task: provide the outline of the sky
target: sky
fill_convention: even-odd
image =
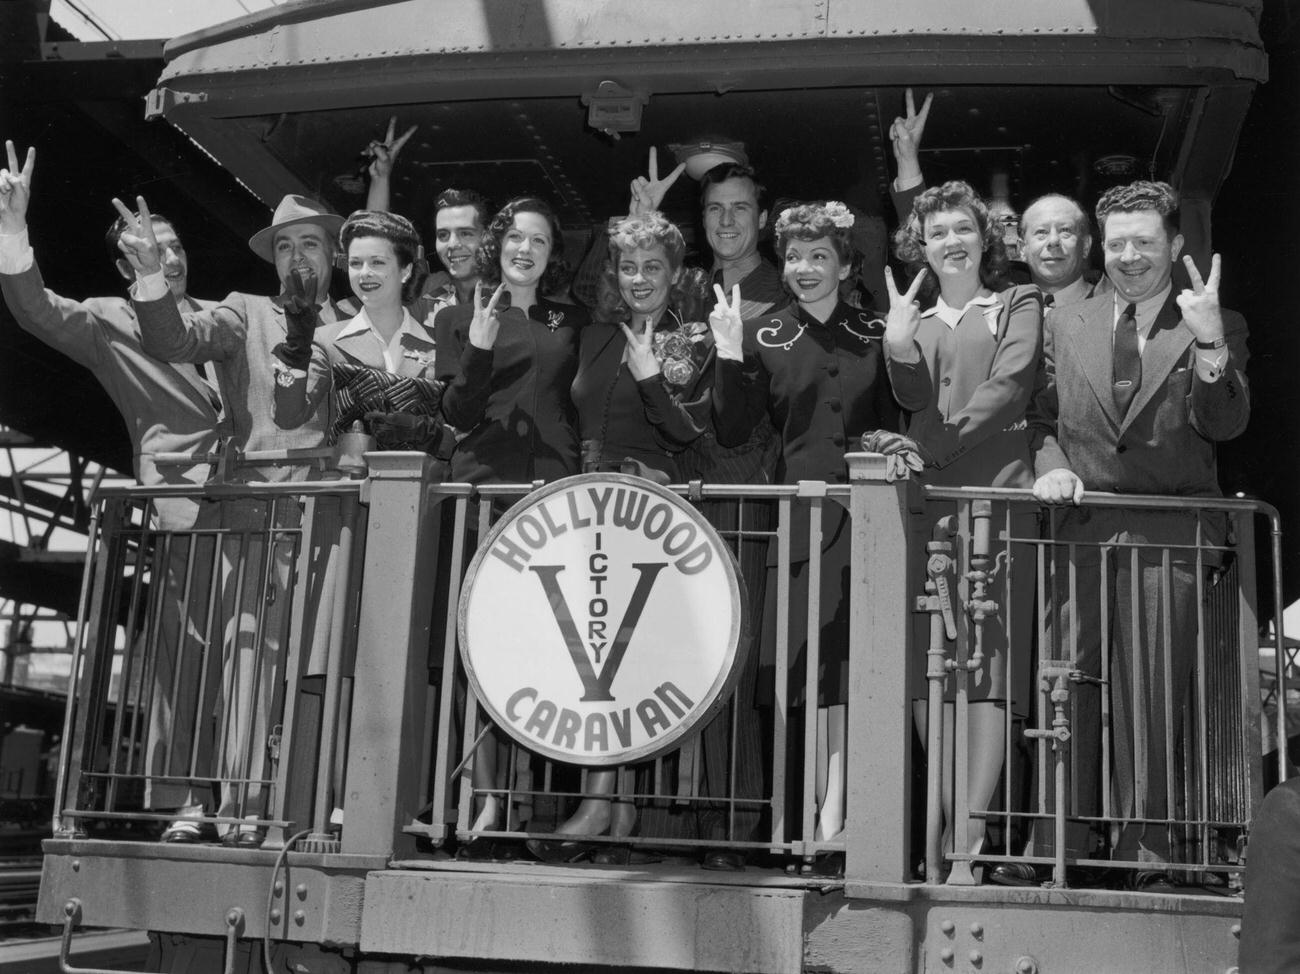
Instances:
[[[51,18],[82,41],[164,39],[171,38],[282,4],[286,0],[52,0]]]

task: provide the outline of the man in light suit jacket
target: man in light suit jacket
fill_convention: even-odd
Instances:
[[[1219,307],[1220,260],[1215,254],[1208,279],[1203,280],[1189,257],[1184,258],[1193,287],[1174,295],[1170,278],[1184,241],[1178,231],[1176,194],[1168,184],[1141,181],[1108,191],[1096,206],[1111,291],[1064,309],[1048,320],[1044,352],[1046,377],[1030,411],[1031,441],[1035,448],[1035,496],[1049,504],[1079,504],[1085,490],[1198,498],[1219,498],[1215,444],[1239,436],[1249,420],[1246,326],[1240,315]],[[1212,563],[1226,533],[1224,516],[1186,511],[1151,511],[1072,507],[1059,517],[1058,540],[1080,542],[1075,598],[1067,604],[1063,576],[1056,579],[1057,657],[1069,658],[1089,676],[1101,676],[1101,645],[1110,643],[1114,807],[1101,812],[1129,822],[1120,832],[1114,857],[1156,863],[1168,862],[1172,851],[1167,828],[1135,821],[1177,818],[1178,771],[1166,767],[1166,733],[1181,734],[1177,712],[1195,663],[1198,526],[1203,560]],[[1083,813],[1095,813],[1100,781],[1100,692],[1086,684],[1074,684],[1073,756]],[[1157,868],[1131,877],[1137,888],[1169,889],[1169,876]],[[1106,591],[1101,589],[1100,547],[1110,545]],[[1103,594],[1110,609],[1110,634],[1102,634],[1099,612]],[[1166,794],[1166,772],[1175,776],[1174,794]],[[1167,577],[1161,561],[1167,549],[1172,563]],[[1167,713],[1166,690],[1176,709]],[[1166,617],[1173,631],[1165,639]]]
[[[133,296],[146,352],[168,362],[215,362],[230,417],[233,479],[251,481],[302,481],[320,472],[330,452],[325,443],[329,409],[324,402],[296,429],[281,429],[274,421],[276,375],[274,349],[287,339],[286,308],[292,273],[308,283],[307,309],[289,312],[314,316],[317,324],[338,321],[341,316],[328,294],[342,218],[314,200],[290,194],[277,206],[270,225],[252,236],[249,248],[275,266],[281,298],[232,293],[213,309],[183,314],[166,297],[160,253],[145,200],[138,197],[139,217],[115,200],[119,213],[134,225],[121,236],[121,249],[137,273]],[[292,538],[301,521],[301,507],[294,503],[264,501],[248,498],[222,502],[222,526],[232,532],[223,554],[223,617],[226,623],[226,686],[238,687],[224,704],[220,816],[251,821],[229,830],[222,840],[228,845],[257,848],[263,840],[270,767],[266,754],[284,675],[280,657],[287,638]],[[331,608],[328,560],[322,560],[311,578],[298,580],[312,593],[308,619],[328,619]],[[269,462],[265,452],[279,453],[280,463]],[[262,578],[263,564],[269,564],[269,577]]]
[[[13,142],[6,142],[8,168],[0,171],[0,291],[20,327],[93,372],[122,415],[132,440],[136,478],[145,486],[206,482],[211,469],[210,461],[157,463],[159,455],[208,457],[216,452],[222,432],[222,410],[215,383],[189,363],[165,364],[144,353],[137,319],[129,302],[117,296],[74,301],[46,290],[29,241],[26,219],[36,152],[31,148],[20,170]],[[163,689],[150,713],[145,760],[150,774],[180,778],[189,762],[196,725],[185,719],[173,720],[173,714],[201,711],[198,695],[203,615],[178,605],[191,544],[197,547],[191,586],[202,588],[212,540],[195,536],[172,544],[159,634],[153,644],[155,686]],[[177,780],[157,781],[149,778],[146,789],[146,808],[174,813],[178,821],[164,834],[172,841],[189,841],[199,829],[181,820],[202,810],[205,787]],[[214,304],[189,298],[186,254],[171,222],[155,213],[152,226],[160,248],[168,294],[165,300],[183,311],[199,311]],[[216,528],[216,507],[190,498],[160,498],[154,502],[154,526],[165,533]],[[112,255],[117,255],[117,239],[128,225],[120,218],[107,233]],[[187,661],[173,697],[171,690],[179,660]],[[135,278],[126,260],[117,260],[118,269],[127,280]]]

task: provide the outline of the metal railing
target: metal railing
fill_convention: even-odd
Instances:
[[[343,775],[335,729],[344,712],[355,628],[355,560],[364,548],[365,520],[359,516],[359,483],[333,482],[104,489],[96,512],[72,670],[73,681],[55,810],[55,831],[60,834],[117,835],[148,822],[170,822],[182,806],[205,806],[204,820],[222,831],[233,828],[268,830],[267,842],[273,848],[289,832],[310,827],[313,838],[330,843],[329,818]],[[152,509],[159,500],[182,496],[198,498],[198,514],[192,529],[158,530]]]
[[[1056,883],[1066,882],[1066,866],[1104,862],[1069,845],[1072,828],[1105,847],[1124,825],[1145,825],[1169,840],[1172,861],[1202,873],[1227,873],[1261,791],[1253,518],[1269,517],[1274,613],[1280,619],[1279,533],[1275,511],[1255,502],[1087,496],[1083,511],[1175,509],[1188,517],[1224,516],[1232,535],[1196,529],[1190,541],[1110,544],[1073,535],[1022,491],[931,489],[889,479],[884,457],[850,457],[851,483],[750,487],[693,484],[672,488],[700,507],[735,553],[748,593],[751,663],[718,717],[686,745],[621,775],[613,793],[589,790],[586,774],[504,742],[494,781],[473,783],[481,743],[494,737],[464,680],[457,641],[457,609],[465,571],[479,539],[530,485],[487,487],[437,483],[428,457],[371,453],[366,481],[197,488],[213,512],[191,531],[160,533],[149,528],[149,498],[189,488],[105,491],[88,569],[70,733],[65,734],[55,826],[61,833],[168,818],[146,806],[146,790],[173,785],[221,790],[212,823],[269,827],[272,846],[305,829],[318,850],[403,858],[454,840],[546,836],[583,796],[634,802],[641,813],[635,844],[651,848],[767,850],[805,858],[843,850],[848,882],[906,882],[924,857],[928,882],[973,883],[975,862],[1029,862],[1053,867]],[[1102,580],[1137,562],[1151,565],[1157,596],[1181,563],[1191,564],[1195,609],[1189,717],[1176,719],[1170,680],[1149,741],[1164,760],[1156,791],[1176,799],[1157,815],[1121,809],[1113,747],[1123,733],[1108,693],[1114,596],[1096,605],[1097,673],[1081,662],[1077,626],[1061,618],[1061,606],[1078,605],[1081,580]],[[793,600],[796,583],[813,592],[843,586],[848,638],[845,832],[818,838],[817,695],[824,661],[822,599]],[[996,766],[941,761],[946,736],[966,756],[987,702],[997,711]],[[843,532],[851,554],[843,578],[822,577],[832,562],[804,555],[828,547],[829,531]],[[528,819],[475,828],[476,806],[490,794]],[[912,794],[910,755],[917,732],[929,746],[928,787]],[[108,694],[117,630],[127,632],[117,695]],[[263,690],[263,716],[239,713],[242,687]],[[1074,751],[1092,733],[1098,766],[1091,780]],[[1080,687],[1100,687],[1093,726],[1078,705]],[[997,777],[988,797],[973,795],[972,776]],[[331,838],[330,815],[338,807],[347,811],[340,841]],[[926,833],[912,842],[912,809],[925,809]],[[231,665],[236,646],[248,649],[244,668]],[[1172,634],[1174,617],[1166,610],[1157,625]]]
[[[1001,752],[998,788],[992,791],[971,782],[978,753],[950,768],[931,758],[927,807],[927,879],[938,882],[947,864],[949,883],[974,883],[973,863],[1024,862],[1051,869],[1051,883],[1068,886],[1076,866],[1129,870],[1171,870],[1202,882],[1224,882],[1241,868],[1238,853],[1263,790],[1256,572],[1256,520],[1266,519],[1273,618],[1281,619],[1280,530],[1275,510],[1259,501],[1086,494],[1081,507],[1041,508],[1028,491],[930,487],[927,503],[954,512],[933,543],[928,585],[953,592],[946,617],[931,592],[931,702],[950,685],[955,718],[949,727],[929,709],[929,755],[939,754],[945,732],[959,757],[995,740]],[[989,638],[1004,638],[1000,687],[976,693],[976,674],[995,664],[978,649]],[[978,710],[997,699],[1000,725],[992,731]],[[980,846],[987,830],[1001,850]],[[955,836],[975,837],[966,848]]]

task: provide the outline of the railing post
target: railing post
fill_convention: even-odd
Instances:
[[[912,608],[908,603],[908,578],[914,559],[909,546],[907,480],[888,481],[886,456],[856,452],[847,457],[852,488],[850,502],[852,546],[847,777],[846,874],[847,881],[901,883],[910,879],[910,806],[912,727],[908,655]]]
[[[437,542],[436,507],[428,505],[426,483],[433,458],[420,452],[367,452],[370,480],[362,489],[369,510],[359,615],[344,804],[343,853],[402,856],[414,854],[414,839],[402,832],[418,810],[426,692],[430,618],[435,579]]]

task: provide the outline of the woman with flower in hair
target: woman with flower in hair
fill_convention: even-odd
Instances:
[[[551,207],[543,200],[523,196],[508,203],[493,217],[475,254],[480,274],[471,303],[444,307],[435,316],[437,378],[447,383],[441,404],[446,422],[464,434],[451,458],[451,481],[477,484],[552,481],[579,472],[578,436],[569,390],[577,369],[577,337],[588,318],[584,309],[551,301],[543,295],[557,291],[565,275],[561,229]],[[506,784],[498,775],[506,745],[495,732],[485,736],[476,748],[472,779],[482,803],[471,830],[477,832],[515,825],[512,809],[502,822],[500,793]],[[465,858],[481,858],[496,855],[496,844],[481,837],[461,848]],[[497,285],[490,297],[484,293],[484,283]]]
[[[665,484],[682,480],[674,457],[706,431],[711,407],[712,337],[703,317],[704,275],[681,267],[686,247],[681,232],[658,211],[643,211],[610,222],[607,265],[601,281],[594,321],[581,332],[578,370],[571,389],[582,443],[583,471],[618,471],[643,476]],[[589,770],[585,788],[588,796],[556,831],[556,835],[609,835],[618,838],[630,835],[637,813],[632,802],[593,796],[613,795],[621,769]],[[612,846],[598,848],[579,839],[530,839],[528,848],[543,861],[576,861],[590,855],[600,862],[627,861],[627,848]]]
[[[997,290],[1007,262],[1000,225],[991,220],[985,202],[965,182],[953,181],[927,190],[915,199],[909,219],[895,234],[896,256],[937,281],[937,293],[924,311],[916,300],[919,280],[901,297],[889,274],[885,276],[892,301],[884,335],[889,378],[899,403],[910,415],[906,431],[927,463],[921,477],[923,483],[947,486],[1032,487],[1034,479],[1025,416],[1042,353],[1042,295],[1033,285]],[[1033,575],[1033,552],[1005,542],[995,543],[1011,560],[999,568],[986,598],[999,603],[996,615],[983,623],[983,662],[968,674],[968,805],[972,812],[970,831],[956,852],[973,855],[981,848],[985,831],[984,812],[989,808],[1002,768],[1006,737],[1006,708],[1027,683],[1032,622],[1031,586],[1017,586],[1015,604],[1007,605],[1005,582],[1013,569]],[[1005,505],[993,505],[994,536],[1008,525],[1016,538],[1036,537],[1035,513],[1027,507],[1013,508],[1009,523]],[[954,503],[931,503],[914,543],[923,547],[937,519],[956,510]],[[925,666],[917,666],[913,694],[917,724],[925,734]],[[949,774],[944,775],[944,806],[951,835],[952,788]],[[919,647],[928,643],[928,624],[923,621],[916,632]],[[1016,655],[1014,673],[1008,674],[1008,632]],[[945,739],[952,741],[951,705],[945,717]],[[947,691],[951,701],[955,680],[947,679]]]
[[[579,472],[578,439],[569,392],[577,367],[577,335],[588,319],[584,309],[546,299],[562,284],[565,273],[561,230],[551,207],[541,199],[525,197],[510,201],[491,221],[475,255],[481,273],[472,304],[443,307],[435,317],[437,377],[447,383],[441,406],[447,422],[464,434],[451,459],[451,480],[472,483],[526,483],[536,480],[550,481]],[[483,292],[483,284],[498,285],[489,298]]]
[[[784,283],[796,300],[783,310],[741,323],[738,291],[730,299],[717,287],[718,304],[709,318],[716,344],[714,419],[717,439],[724,447],[742,443],[765,415],[771,419],[781,437],[776,480],[787,485],[803,480],[845,483],[848,477],[845,457],[866,430],[897,430],[900,417],[886,378],[882,346],[884,320],[846,303],[839,288],[852,274],[854,259],[851,231],[856,218],[844,203],[831,201],[794,206],[781,212],[776,224],[776,249],[782,265]],[[791,626],[802,627],[809,597],[820,600],[818,705],[817,840],[835,840],[843,830],[848,648],[848,596],[850,537],[847,515],[835,504],[822,507],[821,592],[809,595],[808,578],[810,552],[807,533],[797,527],[792,536],[790,615]],[[776,573],[768,571],[763,651],[770,670],[776,631]],[[797,628],[789,635],[801,658],[806,651],[807,634]],[[828,871],[842,870],[843,856],[837,855],[822,862]],[[798,680],[804,665],[797,659],[792,669]]]

